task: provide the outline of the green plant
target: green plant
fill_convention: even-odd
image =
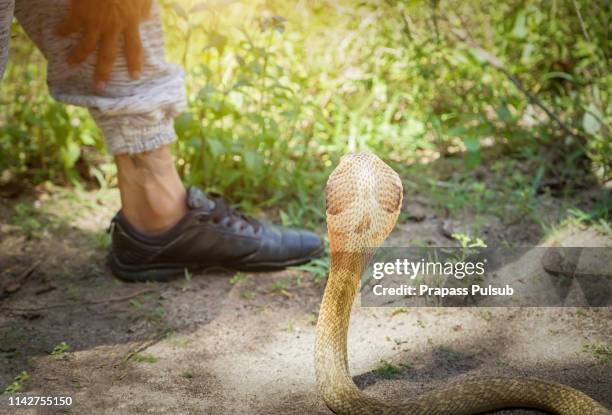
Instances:
[[[235,285],[248,282],[251,278],[250,276],[244,273],[240,272],[236,272],[230,279],[230,283]]]
[[[327,278],[329,267],[329,257],[325,255],[325,257],[312,260],[312,261],[307,264],[299,266],[293,268],[299,271],[310,273],[314,278],[319,280]]]
[[[591,343],[587,343],[583,345],[582,351],[589,354],[602,363],[607,364],[612,364],[612,345],[602,342],[593,342]]]
[[[107,249],[110,246],[111,242],[111,237],[109,233],[105,230],[93,234],[92,238],[95,249],[100,250],[102,251]]]
[[[55,346],[51,352],[51,355],[56,357],[60,357],[64,355],[69,349],[70,351],[71,346],[65,342],[62,342]]]
[[[380,359],[378,367],[374,370],[378,375],[384,378],[391,378],[401,373],[401,368],[398,366],[386,360]]]
[[[453,233],[451,236],[459,242],[462,248],[486,248],[486,244],[484,242],[481,238],[474,238],[468,235],[461,233]]]
[[[185,67],[189,109],[175,120],[177,165],[186,183],[223,193],[250,213],[269,213],[285,224],[318,228],[324,218],[323,190],[327,176],[343,153],[371,149],[403,172],[410,166],[427,173],[424,186],[435,188],[436,205],[447,210],[468,209],[479,214],[494,212],[512,219],[528,216],[538,207],[540,193],[547,190],[547,178],[554,177],[561,185],[567,181],[603,183],[610,178],[612,159],[610,88],[607,53],[609,34],[604,5],[583,0],[544,4],[514,0],[502,3],[449,0],[441,10],[439,2],[326,0],[293,4],[267,0],[210,2],[163,0],[161,5],[170,60]],[[98,155],[105,145],[87,111],[57,103],[48,96],[44,81],[44,60],[15,24],[10,63],[0,94],[0,183],[25,177],[34,184],[49,180],[62,183],[86,180],[105,188],[114,184],[116,170],[108,157]],[[436,179],[428,166],[441,161],[453,163],[452,178]],[[480,167],[495,169],[499,177],[491,184],[478,177]],[[529,163],[530,172],[516,170],[518,163]],[[607,221],[604,200],[599,217]],[[35,222],[25,225],[36,231]]]
[[[191,271],[189,269],[185,268],[184,271],[184,278],[186,283],[190,283],[192,279],[193,275]]]
[[[23,389],[25,381],[26,382],[30,378],[29,374],[25,371],[22,371],[19,375],[14,378],[14,380],[11,384],[6,387],[3,393],[6,394],[13,394],[19,392]]]
[[[14,215],[12,219],[12,223],[20,228],[26,234],[36,238],[41,238],[44,234],[43,227],[44,229],[44,224],[38,219],[36,210],[32,205],[25,203],[19,203],[14,208]]]
[[[140,363],[144,363],[153,364],[158,362],[159,360],[160,359],[150,354],[136,353],[130,358],[135,362]]]
[[[287,281],[281,280],[275,280],[271,285],[271,289],[274,291],[281,291],[286,289],[288,285]]]

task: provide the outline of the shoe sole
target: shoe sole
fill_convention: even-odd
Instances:
[[[166,282],[177,278],[185,274],[186,269],[190,272],[196,272],[205,271],[211,269],[219,269],[231,271],[258,272],[264,272],[279,271],[287,268],[287,267],[303,265],[314,259],[318,258],[324,253],[324,248],[322,247],[307,256],[301,258],[278,262],[265,262],[245,264],[239,264],[235,266],[217,265],[204,266],[200,264],[193,264],[189,265],[181,264],[159,264],[152,266],[130,266],[121,263],[111,251],[107,257],[108,265],[115,276],[120,279],[127,282]]]

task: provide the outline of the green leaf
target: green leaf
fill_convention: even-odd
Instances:
[[[467,152],[464,157],[464,165],[467,170],[471,170],[480,164],[481,159],[480,150],[480,142],[479,138],[475,137],[471,137],[463,139],[467,150]]]
[[[506,123],[510,121],[512,117],[510,112],[507,106],[505,105],[501,105],[497,110],[497,114],[500,120],[501,121]]]
[[[592,135],[596,134],[601,130],[601,125],[598,119],[590,112],[586,111],[584,114],[582,122],[583,127],[586,132]]]
[[[208,65],[204,64],[201,64],[200,66],[200,70],[201,70],[203,75],[208,78],[212,77],[213,73],[213,72]]]
[[[213,157],[217,157],[225,153],[225,148],[223,144],[219,141],[215,139],[210,139],[210,138],[206,141]]]
[[[280,209],[279,216],[280,214],[281,224],[284,226],[291,226],[292,224],[292,222],[289,216],[285,211],[281,210]]]
[[[197,149],[201,148],[202,145],[204,140],[200,137],[198,136],[193,135],[195,136],[190,136],[188,140],[186,141],[189,147],[192,147]]]
[[[77,143],[73,141],[69,141],[66,146],[61,149],[61,155],[64,167],[68,169],[74,166],[74,165],[80,156],[81,150],[80,152],[80,147]]]
[[[480,141],[478,138],[474,137],[469,137],[471,138],[466,138],[464,139],[464,143],[468,152],[478,152],[480,149]]]
[[[479,48],[470,48],[469,51],[472,56],[480,63],[485,63],[489,61],[488,57],[485,51]]]
[[[212,84],[208,83],[198,91],[198,98],[201,99],[206,97],[218,91],[217,90],[216,87]]]
[[[228,38],[225,36],[217,32],[209,32],[208,36],[209,38],[210,46],[214,47],[216,49],[220,55],[223,54],[223,53],[228,42]]]
[[[262,163],[263,162],[263,158],[256,152],[247,150],[245,154],[244,153],[244,158],[247,169],[253,171],[257,171]]]
[[[546,74],[543,77],[544,80],[547,80],[555,78],[559,78],[567,80],[573,82],[575,82],[574,77],[570,74],[564,72],[554,71]]]
[[[80,132],[80,140],[82,144],[89,146],[94,146],[95,144],[95,140],[92,135],[90,131],[85,130],[85,131]]]
[[[176,118],[174,123],[176,132],[179,137],[183,137],[188,130],[194,118],[194,114],[190,112],[185,112],[180,115]]]
[[[460,125],[449,129],[447,132],[448,135],[457,137],[461,137],[465,132],[465,127],[462,125]]]
[[[515,38],[522,39],[527,36],[526,21],[526,11],[522,9],[518,14],[515,21],[512,33]]]

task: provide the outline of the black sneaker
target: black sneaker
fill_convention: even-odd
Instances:
[[[121,279],[129,281],[164,281],[184,274],[186,268],[192,271],[218,267],[231,270],[248,271],[272,271],[306,263],[322,254],[324,250],[323,242],[316,234],[303,230],[288,229],[277,226],[264,224],[252,218],[240,214],[233,209],[218,195],[204,195],[199,189],[191,187],[188,192],[188,202],[189,212],[172,228],[161,235],[149,236],[140,233],[129,224],[120,211],[116,214],[111,223],[112,242],[109,257],[109,265],[114,274]]]

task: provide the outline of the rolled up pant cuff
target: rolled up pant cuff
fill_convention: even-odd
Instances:
[[[143,125],[135,126],[133,119],[125,123],[118,120],[102,120],[98,119],[97,123],[106,139],[108,151],[113,155],[124,154],[131,154],[140,153],[153,150],[173,142],[176,137],[172,118],[161,122],[149,125]]]

